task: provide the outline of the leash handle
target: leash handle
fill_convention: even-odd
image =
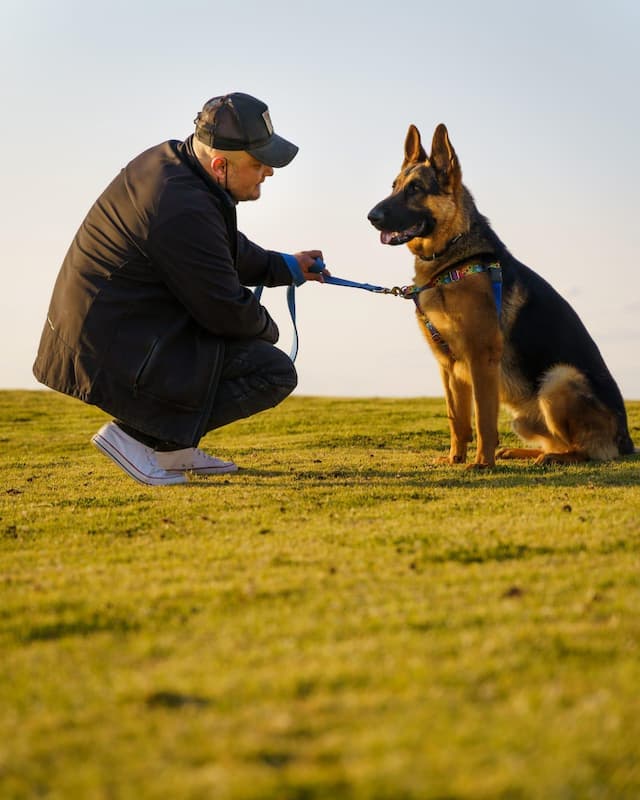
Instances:
[[[289,356],[292,362],[295,362],[298,353],[299,345],[299,339],[296,316],[295,289],[295,284],[292,284],[287,287],[286,295],[288,308],[293,328],[293,338]],[[259,285],[254,290],[254,296],[259,303],[264,289],[264,285]]]
[[[326,265],[321,258],[316,258],[313,265],[309,268],[309,272],[318,273],[324,272],[322,271],[326,269]]]

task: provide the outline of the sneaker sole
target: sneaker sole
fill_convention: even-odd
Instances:
[[[237,472],[239,468],[236,464],[230,467],[216,468],[200,468],[186,469],[186,471],[196,475],[212,475],[229,474]],[[179,470],[167,470],[167,472],[174,473],[179,473]]]
[[[98,433],[91,438],[91,443],[101,452],[109,458],[118,466],[131,477],[138,482],[144,485],[174,485],[187,483],[188,481],[185,475],[181,472],[169,473],[167,470],[167,478],[160,478],[149,476],[142,472],[131,462],[116,449],[113,446],[110,442]]]

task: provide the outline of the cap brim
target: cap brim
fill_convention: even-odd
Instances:
[[[269,140],[268,143],[257,148],[248,149],[247,152],[262,163],[275,168],[283,167],[289,164],[297,154],[299,149],[296,145],[288,141],[274,133]]]

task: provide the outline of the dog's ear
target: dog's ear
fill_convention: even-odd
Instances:
[[[405,155],[402,170],[409,164],[422,162],[427,160],[427,155],[422,145],[419,130],[412,123],[409,127],[405,141]]]
[[[441,123],[435,129],[432,142],[432,147],[430,159],[432,165],[436,171],[438,179],[442,186],[446,187],[452,191],[458,187],[461,181],[461,169],[459,161],[454,149],[450,141],[447,129],[445,125]]]

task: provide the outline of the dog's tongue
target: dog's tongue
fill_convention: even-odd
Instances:
[[[380,240],[382,244],[389,244],[393,239],[396,233],[388,231],[382,231],[380,235]]]

